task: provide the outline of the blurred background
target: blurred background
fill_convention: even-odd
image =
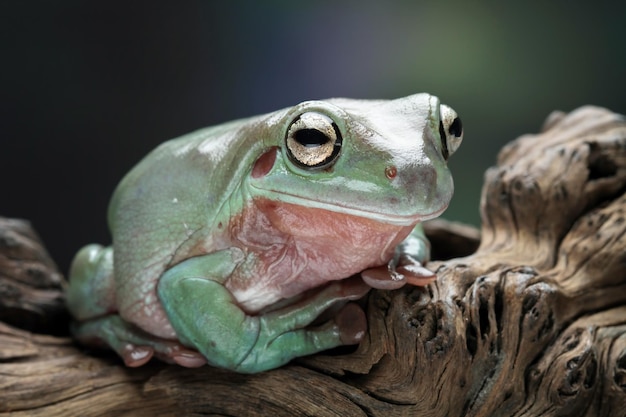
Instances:
[[[208,125],[278,109],[305,100],[341,96],[357,98],[394,98],[422,91],[433,93],[460,113],[465,127],[465,142],[449,163],[455,177],[456,194],[445,218],[479,225],[479,199],[484,171],[494,163],[499,148],[522,133],[536,132],[552,109],[568,111],[585,104],[598,104],[626,114],[626,2],[555,1],[551,2],[373,1],[262,2],[224,1],[45,1],[1,0],[0,5],[1,54],[0,77],[0,174],[3,186],[0,195],[0,215],[30,219],[64,273],[73,255],[84,243],[110,243],[106,222],[107,203],[118,181],[144,155],[162,141]]]

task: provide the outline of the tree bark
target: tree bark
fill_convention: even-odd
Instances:
[[[62,280],[42,247],[24,224],[7,219],[0,223],[0,321],[0,400],[0,415],[30,416],[85,415],[238,415],[385,416],[400,415],[447,416],[626,416],[626,194],[626,122],[623,117],[601,108],[584,107],[568,114],[552,113],[540,134],[522,136],[502,149],[496,166],[487,171],[481,200],[482,236],[478,249],[478,233],[465,226],[438,221],[425,225],[437,260],[428,266],[437,270],[438,280],[427,288],[407,287],[393,291],[371,291],[366,301],[369,329],[366,339],[355,349],[342,349],[297,360],[279,369],[255,375],[241,375],[208,367],[188,369],[156,362],[131,370],[112,354],[87,350],[74,344],[67,334],[69,320],[62,303]]]

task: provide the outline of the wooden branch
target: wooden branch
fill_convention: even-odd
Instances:
[[[4,218],[0,217],[0,321],[33,331],[54,334],[60,334],[67,333],[67,322],[69,316],[64,307],[62,294],[63,278],[58,272],[54,263],[50,258],[37,235],[26,221]]]
[[[378,416],[403,415],[442,416],[626,416],[626,238],[626,121],[620,116],[601,108],[585,107],[569,114],[552,114],[540,134],[521,137],[501,150],[497,166],[487,170],[482,197],[482,240],[476,253],[477,235],[472,229],[439,221],[425,226],[440,260],[429,265],[437,269],[438,281],[426,288],[407,287],[394,291],[372,291],[367,300],[369,334],[354,352],[343,349],[298,360],[286,367],[257,375],[240,375],[208,367],[189,369],[156,363],[137,369],[124,368],[120,360],[111,354],[83,350],[61,333],[68,323],[60,298],[62,284],[41,250],[20,252],[22,247],[36,248],[24,226],[11,221],[0,222],[0,317],[6,324],[0,325],[0,415],[30,416],[79,415],[247,415]]]

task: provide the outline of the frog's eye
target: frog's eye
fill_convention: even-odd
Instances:
[[[328,117],[322,114],[313,112],[306,112],[297,117],[291,124],[287,132],[286,139],[286,143],[287,153],[291,161],[299,167],[307,169],[320,169],[325,168],[333,164],[339,155],[341,150],[342,140],[341,134],[336,124]]]
[[[458,149],[462,141],[463,135],[463,130],[461,120],[453,109],[444,104],[440,104],[440,123],[439,128],[444,158],[446,159]]]

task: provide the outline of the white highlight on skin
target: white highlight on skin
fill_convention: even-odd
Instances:
[[[154,298],[152,294],[148,294],[145,299],[144,302],[143,311],[145,315],[145,316],[149,317],[153,316],[154,312],[154,307],[153,309],[152,305],[154,302]]]

